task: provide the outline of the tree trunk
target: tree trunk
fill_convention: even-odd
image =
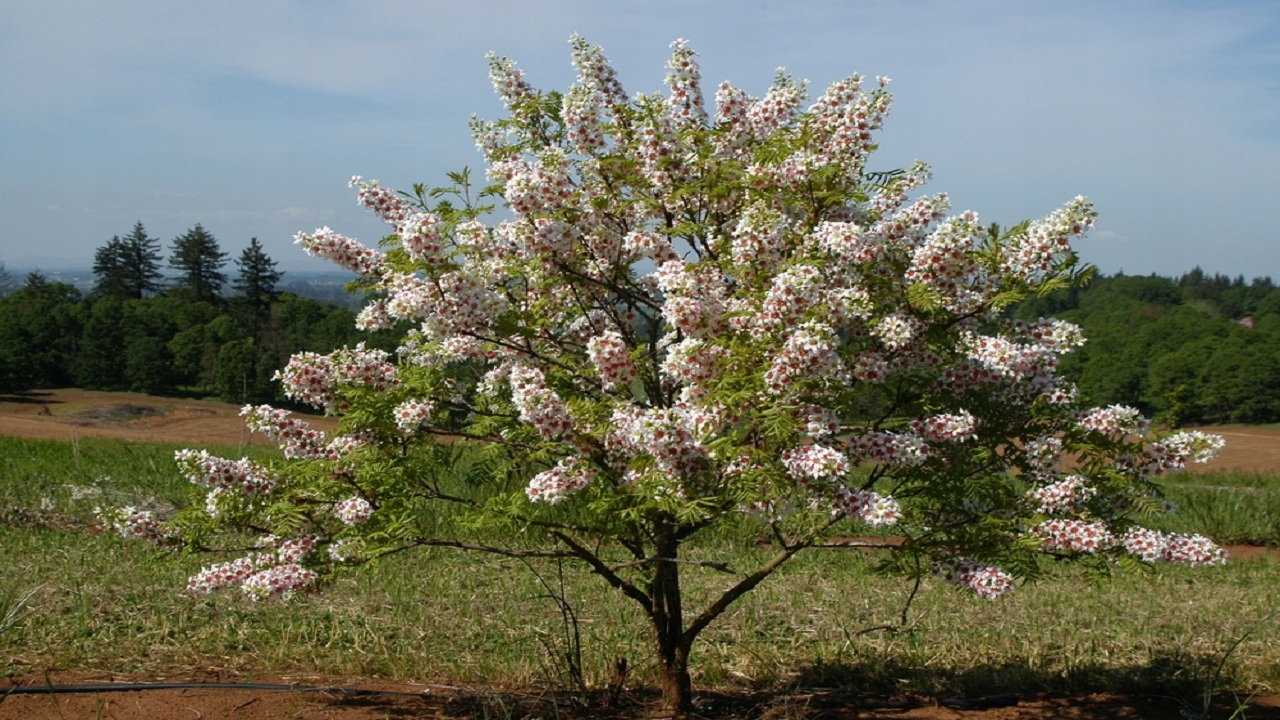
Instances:
[[[675,715],[680,716],[693,710],[692,699],[691,680],[688,668],[688,649],[681,647],[676,647],[670,656],[662,656],[659,668],[663,710],[671,712]]]
[[[680,716],[692,710],[692,695],[688,661],[691,639],[685,637],[682,608],[682,600],[677,559],[679,547],[675,522],[661,523],[657,538],[650,613],[658,656],[663,708]]]

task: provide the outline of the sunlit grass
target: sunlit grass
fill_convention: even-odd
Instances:
[[[288,674],[487,684],[559,684],[565,682],[563,622],[555,604],[522,561],[433,549],[399,555],[340,577],[324,592],[281,603],[253,603],[234,593],[199,599],[184,592],[186,579],[211,558],[167,553],[95,529],[89,512],[94,503],[149,496],[182,503],[188,490],[171,465],[173,446],[129,445],[111,441],[64,443],[0,438],[0,590],[27,594],[19,620],[0,634],[0,672],[10,676],[69,669],[150,676]],[[873,573],[876,554],[841,549],[804,552],[735,606],[703,635],[695,649],[692,672],[698,687],[815,685],[980,694],[1014,690],[1198,692],[1233,641],[1280,605],[1280,565],[1266,558],[1204,570],[1164,567],[1096,583],[1069,569],[993,603],[927,579],[899,628],[911,583]],[[578,616],[586,680],[601,686],[617,658],[627,657],[637,682],[653,681],[650,641],[638,607],[577,566],[566,565],[561,589],[554,564],[545,560],[534,566],[572,606]],[[1222,686],[1245,690],[1280,690],[1280,627],[1266,622],[1234,651],[1223,669]],[[767,558],[743,531],[709,537],[691,552],[742,572]],[[1200,485],[1272,493],[1273,478],[1186,476],[1173,489],[1195,498]],[[720,573],[690,571],[683,584],[692,607],[707,602],[732,579]],[[1195,515],[1180,530],[1206,532],[1194,523],[1235,511],[1224,506]],[[1217,508],[1222,490],[1203,495],[1207,508]]]

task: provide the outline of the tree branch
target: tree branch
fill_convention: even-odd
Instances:
[[[639,588],[620,577],[614,570],[610,568],[594,553],[563,532],[556,530],[552,530],[549,535],[570,548],[572,556],[582,560],[596,573],[612,586],[639,603],[645,610],[646,614],[651,614],[652,610],[651,598]]]
[[[844,513],[835,513],[811,533],[805,542],[799,542],[786,545],[772,558],[753,573],[745,577],[722,595],[695,618],[684,632],[683,641],[690,644],[702,630],[721,614],[737,599],[754,588],[794,555],[809,545],[810,542],[846,516]]]

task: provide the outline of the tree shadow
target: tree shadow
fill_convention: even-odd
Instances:
[[[896,702],[920,702],[959,709],[970,709],[1031,702],[1067,702],[1074,708],[1089,707],[1078,716],[1094,718],[1149,718],[1193,717],[1205,710],[1205,692],[1215,680],[1221,656],[1175,652],[1154,655],[1147,664],[1116,667],[1085,662],[1065,669],[1047,669],[1022,661],[957,668],[906,665],[893,660],[873,660],[859,663],[819,662],[801,668],[795,680],[795,688],[828,688],[838,696],[847,693],[862,698],[902,698]],[[1209,717],[1229,717],[1247,698],[1222,689],[1242,686],[1227,665],[1217,677]],[[1250,707],[1248,718],[1280,718],[1280,710],[1267,698],[1266,707]]]
[[[43,405],[52,404],[58,404],[63,402],[52,398],[54,394],[50,392],[34,390],[26,390],[24,391],[13,391],[0,393],[0,402],[4,402],[22,404],[39,404]]]

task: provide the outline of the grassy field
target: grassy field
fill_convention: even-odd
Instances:
[[[650,680],[648,637],[634,608],[577,567],[481,557],[441,549],[401,555],[341,577],[328,591],[281,604],[249,602],[235,594],[196,599],[183,591],[187,577],[212,558],[168,554],[97,530],[91,516],[94,505],[124,505],[154,496],[162,504],[182,504],[189,492],[172,467],[173,446],[84,439],[70,443],[0,437],[0,675],[13,676],[64,670],[158,677],[250,677],[259,674],[498,684],[561,684],[566,678],[569,635],[547,588],[564,596],[577,613],[583,669],[590,684],[603,684],[616,657],[628,657],[640,682]],[[1199,570],[1163,567],[1097,584],[1072,572],[1023,588],[993,604],[926,580],[902,630],[865,630],[897,622],[911,584],[872,573],[875,555],[846,550],[816,550],[798,557],[705,633],[694,653],[694,682],[701,687],[856,686],[885,691],[958,692],[976,695],[1012,690],[1058,692],[1118,691],[1195,696],[1222,665],[1220,686],[1247,692],[1280,691],[1280,618],[1268,619],[1280,605],[1280,565],[1268,557]],[[1239,473],[1180,477],[1170,484],[1170,495],[1182,508],[1163,528],[1205,533],[1224,542],[1280,542],[1280,477]],[[741,570],[765,557],[744,537],[725,536],[695,548],[697,553]],[[690,579],[687,589],[706,598],[724,579],[714,573]]]

